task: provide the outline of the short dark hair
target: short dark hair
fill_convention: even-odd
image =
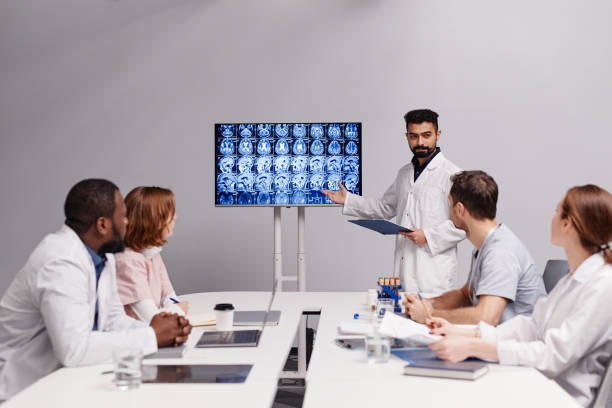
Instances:
[[[70,190],[67,196],[64,206],[64,211],[66,219],[65,223],[80,235],[86,233],[99,217],[104,217],[112,219],[115,209],[115,192],[119,190],[115,184],[105,179],[85,179],[74,185]]]
[[[419,124],[424,122],[428,122],[432,123],[437,131],[438,129],[438,114],[432,110],[428,109],[418,109],[407,112],[404,116],[404,119],[406,123],[406,130],[409,131],[409,124]]]
[[[494,179],[484,171],[476,170],[471,171],[463,171],[452,176],[451,177],[452,186],[450,191],[450,195],[454,204],[461,202],[475,219],[495,219],[496,215],[496,207],[498,196],[498,187]]]

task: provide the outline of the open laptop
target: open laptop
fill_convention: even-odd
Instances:
[[[195,347],[200,348],[236,347],[256,347],[269,317],[267,316],[271,314],[271,308],[276,292],[276,286],[277,282],[275,281],[273,285],[272,294],[261,325],[261,329],[253,330],[219,331],[207,331],[203,333]]]

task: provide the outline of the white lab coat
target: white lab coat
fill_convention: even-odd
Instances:
[[[37,380],[62,366],[81,366],[111,361],[114,351],[128,347],[140,350],[146,355],[157,351],[156,335],[151,327],[127,316],[117,294],[114,256],[108,253],[106,265],[100,276],[96,295],[96,284],[94,264],[84,244],[72,229],[65,225],[55,233],[47,235],[30,256],[24,267],[19,272],[0,302],[0,401],[8,398]],[[92,331],[95,312],[96,296],[98,300],[98,331]]]
[[[592,403],[612,353],[612,266],[604,263],[603,257],[599,252],[584,260],[572,275],[567,275],[561,279],[547,297],[543,297],[538,300],[531,316],[519,315],[494,328],[483,322],[479,323],[483,339],[497,342],[497,350],[500,364],[529,366],[537,369],[560,385],[582,405],[587,406]]]
[[[455,227],[449,217],[449,205],[448,196],[452,184],[449,177],[462,170],[447,159],[440,152],[431,161],[416,181],[414,181],[414,167],[411,162],[400,169],[393,184],[389,187],[381,198],[368,198],[348,193],[344,205],[343,214],[360,218],[377,219],[381,218],[388,219],[395,217],[398,224],[413,229],[423,229],[428,243],[419,247],[406,237],[397,234],[395,245],[394,264],[394,275],[401,278],[404,290],[410,292],[418,291],[437,296],[453,288],[457,272],[457,244],[465,238],[465,233]],[[385,275],[378,270],[378,275]]]

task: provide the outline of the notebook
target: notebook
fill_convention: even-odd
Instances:
[[[384,235],[397,235],[400,231],[407,232],[413,232],[413,230],[407,228],[396,224],[387,220],[381,219],[377,219],[373,220],[348,220],[352,223],[370,229]]]
[[[433,359],[418,359],[408,363],[404,368],[404,374],[409,375],[435,377],[470,380],[474,380],[482,376],[487,373],[489,369],[487,364],[483,362],[473,361],[466,361],[457,363],[453,363],[441,360]]]

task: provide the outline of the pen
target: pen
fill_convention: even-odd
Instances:
[[[423,299],[420,292],[417,292],[418,297],[425,311],[426,315],[428,319],[432,319],[432,315],[431,314],[425,305],[423,301]]]
[[[169,298],[170,300],[175,303],[180,303],[177,299],[170,297]]]

